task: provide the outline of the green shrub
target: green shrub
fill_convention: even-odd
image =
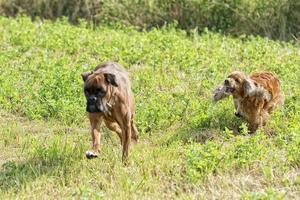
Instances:
[[[260,35],[278,39],[293,39],[299,36],[300,30],[298,24],[300,17],[300,2],[297,0],[234,0],[202,0],[198,1],[192,0],[181,0],[177,1],[171,0],[143,0],[139,1],[133,0],[119,0],[115,1],[105,0],[56,0],[52,1],[42,0],[7,0],[0,3],[0,12],[7,16],[14,16],[18,14],[26,14],[34,18],[39,17],[47,19],[55,19],[59,17],[66,16],[72,23],[78,23],[81,18],[87,19],[95,25],[112,24],[120,23],[148,29],[155,27],[159,27],[176,22],[176,27],[187,30],[196,29],[202,32],[206,27],[210,30],[221,31],[235,35],[248,34]]]

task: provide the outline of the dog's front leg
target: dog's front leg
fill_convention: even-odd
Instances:
[[[117,122],[113,122],[111,121],[105,120],[105,123],[108,128],[113,131],[117,133],[120,139],[121,143],[121,145],[123,144],[122,141],[122,131],[120,127]]]
[[[257,98],[254,103],[255,103],[255,107],[253,109],[251,114],[250,114],[248,122],[249,122],[249,127],[250,133],[254,133],[258,128],[266,124],[268,119],[268,113],[266,113],[263,107],[264,107],[264,99],[260,98]]]
[[[269,117],[269,113],[265,110],[263,110],[261,114],[262,120],[262,126],[265,126],[267,124]]]
[[[241,118],[242,116],[240,109],[241,110],[240,108],[242,106],[240,104],[240,100],[238,99],[234,99],[234,105],[236,110],[234,114],[235,114],[236,117]]]
[[[249,123],[249,128],[250,134],[254,133],[258,128],[259,127],[259,123],[255,121],[253,121]]]
[[[263,125],[263,116],[262,118],[261,113],[255,113],[255,114],[251,116],[250,120],[248,120],[250,133],[252,134],[253,133],[260,127]]]
[[[92,148],[91,152],[90,150],[86,152],[86,156],[88,159],[97,157],[100,151],[100,144],[101,136],[100,129],[101,119],[102,121],[101,116],[98,115],[100,114],[94,114],[90,113],[89,116],[90,121],[91,125],[92,144]]]

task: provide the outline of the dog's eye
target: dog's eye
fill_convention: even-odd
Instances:
[[[85,94],[89,94],[90,92],[88,88],[84,88],[84,92]]]
[[[104,92],[103,88],[97,88],[96,91],[96,93],[102,95],[100,94],[105,94],[105,90]]]
[[[235,80],[234,78],[235,82],[240,83],[240,80],[236,78]]]

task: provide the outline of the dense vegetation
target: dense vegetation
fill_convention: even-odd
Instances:
[[[86,198],[139,198],[146,197],[150,199],[165,198],[238,198],[249,199],[273,198],[277,199],[298,197],[300,188],[300,123],[300,52],[298,44],[279,42],[253,36],[234,38],[206,31],[201,35],[195,34],[190,36],[184,31],[179,31],[171,27],[139,32],[132,28],[116,27],[86,28],[87,24],[83,22],[77,26],[69,25],[66,20],[33,22],[28,18],[9,19],[0,17],[0,165],[0,196],[4,198],[26,198],[55,199],[63,197]],[[112,134],[104,127],[103,151],[98,159],[85,160],[84,153],[90,146],[89,122],[86,120],[82,87],[81,73],[91,69],[99,63],[108,60],[117,61],[124,65],[130,73],[137,104],[137,122],[141,135],[141,141],[133,147],[129,166],[124,166],[121,162],[121,151],[116,134]],[[231,98],[214,105],[211,101],[212,90],[233,70],[241,70],[248,73],[259,70],[270,70],[275,72],[281,80],[286,97],[284,106],[273,114],[269,124],[254,135],[248,135],[246,125],[234,116]],[[235,136],[232,132],[239,127],[243,128],[241,134]]]
[[[54,19],[64,16],[68,17],[70,22],[77,23],[80,18],[84,18],[95,25],[120,23],[148,29],[154,27],[160,27],[166,24],[172,24],[176,21],[176,26],[181,29],[202,32],[206,27],[210,30],[228,33],[235,35],[248,34],[260,35],[275,39],[286,40],[294,39],[300,36],[300,0],[196,0],[113,0],[44,0],[2,0],[0,4],[0,13],[9,16],[14,16],[18,14],[26,14],[32,17],[33,19],[37,17],[49,19]]]

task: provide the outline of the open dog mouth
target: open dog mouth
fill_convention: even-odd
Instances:
[[[229,87],[227,87],[225,91],[227,93],[233,93],[235,90],[235,88]]]
[[[230,94],[226,92],[226,88],[224,87],[219,87],[215,89],[213,93],[214,95],[213,94],[213,99],[214,101],[218,101],[230,95]]]
[[[216,88],[213,93],[214,95],[213,94],[213,99],[214,101],[218,101],[227,97],[231,95],[235,90],[235,88],[226,86],[222,86],[217,88]]]

